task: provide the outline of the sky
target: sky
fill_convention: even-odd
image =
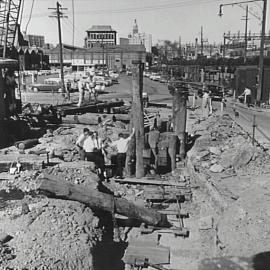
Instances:
[[[200,38],[200,30],[203,25],[204,39],[210,42],[222,43],[223,37],[223,33],[230,31],[233,33],[240,31],[244,33],[245,25],[244,18],[246,4],[223,7],[223,17],[218,16],[220,4],[226,4],[234,2],[230,0],[120,0],[74,0],[74,14],[75,29],[74,33],[75,45],[79,46],[83,46],[86,33],[85,31],[93,25],[111,25],[117,32],[118,37],[127,37],[132,30],[134,19],[136,19],[139,27],[139,32],[144,32],[152,35],[154,45],[159,40],[165,40],[178,41],[180,35],[182,43],[194,42],[195,38]],[[56,7],[56,0],[24,0],[21,28],[24,32],[28,23],[27,34],[33,34],[44,35],[47,43],[58,44],[58,35],[57,20],[49,17],[52,11],[47,9]],[[63,7],[68,9],[64,11],[68,17],[62,20],[63,43],[72,44],[73,37],[72,26],[72,0],[58,0]],[[260,21],[255,16],[250,14],[249,26],[248,27],[250,31],[259,33],[261,28]],[[250,12],[258,16],[262,15],[262,1],[254,3],[249,3]],[[267,19],[268,19],[270,12],[270,6],[268,2]],[[30,21],[31,8],[33,2],[32,15]],[[267,33],[269,30],[269,24],[267,20]]]

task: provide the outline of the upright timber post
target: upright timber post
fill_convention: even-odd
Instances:
[[[61,26],[60,17],[61,19],[62,12],[60,10],[61,5],[57,1],[57,14],[58,26],[59,42],[60,61],[61,78],[62,86],[63,93],[65,93],[65,86],[64,79],[63,62],[63,58],[62,43]]]
[[[173,96],[173,115],[175,132],[178,137],[180,141],[180,147],[179,152],[181,160],[185,159],[186,153],[186,149],[185,145],[186,141],[186,129],[187,107],[187,99],[188,89],[186,85],[182,84],[178,84],[173,90],[172,92]]]
[[[132,117],[135,130],[136,150],[136,178],[140,178],[144,177],[143,151],[144,147],[144,124],[143,105],[142,101],[143,83],[143,63],[140,61],[133,61],[132,74],[132,81],[133,99],[132,110],[133,114]]]
[[[60,63],[60,74],[62,86],[63,94],[64,96],[66,92],[64,79],[63,62],[63,49],[62,42],[61,23],[61,18],[67,18],[67,16],[64,16],[63,11],[66,10],[67,10],[67,8],[63,8],[59,2],[56,3],[56,8],[49,8],[47,9],[54,10],[53,15],[48,17],[57,18],[58,24],[59,45]]]
[[[262,27],[261,36],[260,49],[259,68],[259,85],[257,93],[257,105],[260,105],[262,97],[263,92],[264,76],[264,54],[265,36],[266,23],[267,5],[267,0],[263,0],[263,10]]]
[[[0,68],[0,148],[2,148],[6,146],[5,143],[5,137],[6,133],[4,127],[5,110],[4,93],[4,80],[2,76],[2,68]]]

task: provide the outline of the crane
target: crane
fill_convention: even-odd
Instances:
[[[11,69],[15,70],[18,66],[18,61],[16,60],[9,59],[9,52],[13,49],[17,30],[18,28],[18,21],[20,13],[21,5],[22,0],[0,0],[0,49],[1,47],[0,55],[3,57],[0,60],[0,147],[5,147],[8,139],[10,135],[10,117],[12,114],[10,110],[11,105],[17,104],[13,94],[12,90],[8,88],[9,92],[7,94],[7,87],[5,83],[4,72]],[[21,105],[21,101],[18,106],[15,105],[18,110]],[[14,127],[14,120],[12,124]],[[15,88],[14,91],[15,94]]]

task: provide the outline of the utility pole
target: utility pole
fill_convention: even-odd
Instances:
[[[263,92],[263,88],[264,72],[264,54],[265,36],[266,23],[267,5],[267,0],[263,0],[263,11],[262,26],[261,37],[260,50],[259,69],[259,86],[257,92],[257,105],[259,105],[260,104]]]
[[[132,78],[133,98],[132,111],[133,115],[132,116],[133,124],[135,129],[136,159],[136,178],[140,179],[140,178],[144,177],[143,151],[144,147],[144,124],[143,105],[142,101],[143,83],[143,63],[140,61],[135,61],[136,60],[132,61],[132,65],[133,63],[132,72]]]
[[[181,36],[179,36],[179,52],[180,60],[182,57],[182,51],[181,40]]]
[[[203,34],[203,26],[201,26],[201,56],[203,56],[204,45]]]
[[[243,20],[245,20],[245,43],[244,47],[245,45],[244,50],[244,63],[245,65],[247,60],[247,56],[248,40],[248,28],[249,12],[249,8],[247,4],[246,9],[246,14]]]
[[[54,10],[53,15],[48,17],[57,18],[58,24],[59,43],[60,63],[60,66],[61,78],[63,93],[65,94],[66,92],[64,78],[63,61],[63,49],[62,42],[61,25],[61,18],[67,18],[67,16],[64,16],[62,11],[65,10],[67,10],[67,8],[62,8],[62,7],[58,1],[56,4],[56,8],[50,8],[48,9]]]

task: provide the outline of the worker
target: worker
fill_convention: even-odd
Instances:
[[[204,90],[202,100],[202,110],[203,118],[208,118],[210,111],[210,98],[208,90]]]
[[[125,167],[126,155],[126,154],[130,140],[131,140],[135,133],[135,129],[133,128],[132,132],[129,137],[125,139],[123,134],[121,133],[119,133],[118,138],[119,139],[111,144],[111,145],[115,147],[116,147],[117,151],[116,161],[117,165],[116,176],[117,179],[122,179],[123,177],[123,168]]]
[[[17,88],[17,84],[15,79],[15,75],[13,70],[8,69],[5,74],[4,83],[4,95],[6,110],[6,115],[12,115],[16,114],[16,104],[15,89]]]
[[[65,86],[66,93],[66,97],[69,101],[70,99],[71,85],[71,81],[68,79],[66,82],[66,88]]]
[[[77,145],[80,157],[80,160],[85,160],[86,156],[85,155],[84,143],[85,141],[90,135],[91,134],[88,128],[84,128],[83,131],[83,133],[81,134],[76,142],[76,147]]]
[[[251,89],[250,89],[246,87],[244,91],[241,95],[241,96],[239,97],[244,96],[244,103],[247,104],[248,107],[250,107],[251,101],[251,96],[252,92]]]
[[[84,102],[85,90],[87,90],[86,79],[88,78],[85,76],[79,80],[78,83],[79,96],[79,100],[77,106],[80,107],[81,107],[83,102]]]
[[[104,158],[102,154],[102,150],[103,144],[102,146],[102,142],[99,137],[98,139],[97,133],[92,133],[90,137],[89,135],[85,140],[83,146],[83,147],[85,151],[85,156],[88,161],[93,162],[95,163],[99,176],[103,178],[104,176],[105,167]]]

